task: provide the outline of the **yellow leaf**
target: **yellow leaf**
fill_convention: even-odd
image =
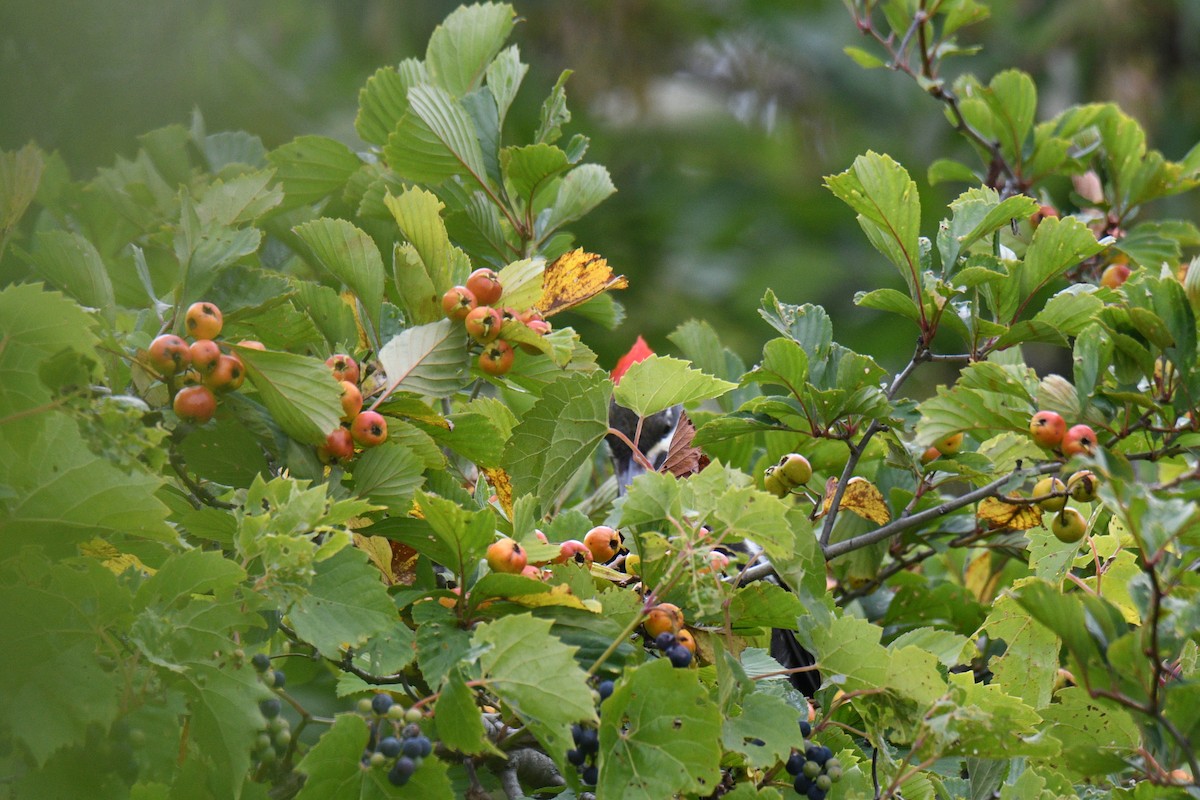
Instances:
[[[879,525],[884,525],[890,521],[890,514],[881,492],[869,481],[861,477],[852,477],[848,483],[838,508],[851,511],[861,517]],[[829,513],[838,484],[837,478],[830,478],[826,485],[823,512]]]
[[[604,258],[596,254],[588,253],[580,248],[561,256],[545,268],[541,297],[535,307],[546,317],[581,304],[610,289],[625,289],[629,284],[624,276],[615,276]]]
[[[112,544],[100,538],[95,538],[79,545],[81,555],[102,561],[103,566],[117,575],[124,573],[127,569],[133,568],[148,575],[152,575],[157,571],[144,565],[136,555],[121,552]]]
[[[513,504],[513,492],[511,479],[503,469],[489,467],[482,470],[495,492],[498,500],[506,515],[511,519]]]
[[[552,588],[550,592],[542,592],[509,598],[512,602],[529,608],[544,607],[566,607],[598,613],[601,609],[594,607],[598,605],[593,601],[590,605],[571,593],[570,588],[567,584],[559,584]]]
[[[977,511],[977,517],[991,529],[1008,528],[1015,530],[1027,530],[1041,524],[1042,516],[1042,509],[1036,505],[1021,505],[1009,503],[994,497],[989,497],[980,502]]]

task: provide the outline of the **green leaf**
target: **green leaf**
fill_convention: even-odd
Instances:
[[[460,672],[454,669],[443,686],[434,708],[434,716],[439,741],[449,749],[468,755],[476,755],[488,753],[499,755],[500,753],[485,735],[481,710],[476,704],[473,690],[468,688]]]
[[[557,147],[543,143],[503,148],[500,155],[502,168],[514,194],[521,199],[527,208],[534,208],[538,193],[552,184],[553,179],[570,166],[565,152]]]
[[[674,669],[666,658],[658,658],[625,673],[601,708],[599,777],[597,800],[657,800],[682,794],[708,795],[715,791],[720,781],[720,740],[722,720],[720,711],[699,683],[695,670]]]
[[[843,52],[856,62],[856,64],[865,69],[879,68],[885,65],[884,61],[875,55],[864,50],[861,48],[848,46],[843,48]]]
[[[515,495],[534,494],[543,508],[547,508],[578,468],[588,461],[608,430],[608,401],[611,384],[603,371],[589,373],[566,373],[544,388],[541,396],[514,429],[505,449],[502,464],[512,479]]]
[[[516,17],[513,8],[508,4],[489,3],[457,7],[431,34],[427,48],[425,60],[431,80],[457,97],[461,97],[479,86],[489,65],[497,55],[513,29]]]
[[[465,282],[466,274],[457,274],[454,265],[465,262],[460,253],[458,258],[451,258],[452,251],[457,249],[452,246],[441,216],[444,205],[431,192],[415,187],[406,190],[398,196],[387,195],[383,201],[393,215],[400,230],[416,251],[438,297],[454,285]]]
[[[992,112],[994,123],[992,134],[1001,144],[1007,156],[1018,163],[1022,160],[1024,144],[1035,120],[1037,105],[1037,93],[1035,85],[1030,75],[1012,68],[994,75],[982,97]]]
[[[1070,686],[1055,693],[1055,702],[1039,710],[1048,733],[1062,743],[1062,753],[1050,759],[1049,764],[1078,779],[1122,770],[1138,749],[1140,738],[1137,726],[1126,709],[1091,699],[1085,688]]]
[[[519,718],[561,768],[565,766],[565,752],[571,745],[569,725],[576,721],[595,722],[597,718],[591,690],[587,683],[587,676],[575,660],[576,647],[566,645],[550,633],[552,621],[520,613],[477,627],[471,640],[481,650],[478,660],[481,679]]]
[[[357,330],[353,311],[337,291],[327,286],[322,286],[311,281],[301,281],[296,284],[297,292],[293,302],[311,318],[332,351],[347,348],[357,340]]]
[[[314,565],[316,573],[307,593],[296,602],[289,615],[298,636],[315,647],[326,657],[337,658],[345,647],[356,647],[370,637],[398,624],[396,609],[380,578],[378,569],[369,562],[365,553],[356,548],[344,548],[331,557]]]
[[[486,82],[496,102],[499,122],[502,127],[508,111],[529,68],[521,62],[519,48],[514,45],[501,51],[488,66],[486,72]]]
[[[436,602],[417,603],[412,609],[413,619],[416,626],[417,660],[424,680],[431,688],[438,689],[452,672],[467,659],[471,649],[471,633],[461,628],[454,611],[446,608]]]
[[[393,130],[384,149],[384,154],[389,166],[403,177],[414,182],[435,185],[455,176],[466,176],[482,187],[487,183],[482,150],[474,124],[461,103],[439,87],[423,84],[410,89],[408,95],[410,109]]]
[[[736,384],[713,377],[691,367],[688,362],[679,359],[654,355],[630,367],[614,390],[614,397],[619,404],[645,417],[682,403],[693,403],[718,397],[735,388]]]
[[[338,383],[330,379],[330,373],[323,361],[289,353],[257,350],[236,346],[235,350],[246,366],[247,376],[259,394],[259,398],[285,433],[298,441],[315,445],[324,443],[327,434],[340,424],[342,412]]]
[[[610,196],[616,191],[606,168],[595,164],[584,164],[576,167],[564,176],[558,186],[558,192],[545,223],[537,226],[538,235],[544,237],[566,224],[581,218]]]
[[[196,662],[189,665],[183,677],[182,686],[191,716],[189,730],[193,745],[213,764],[212,780],[220,786],[224,796],[237,799],[240,795],[251,760],[250,754],[256,737],[263,726],[264,720],[257,706],[258,701],[268,696],[268,691],[252,670],[223,669],[204,662]]]
[[[317,203],[330,196],[339,194],[351,177],[363,165],[358,156],[345,145],[330,138],[312,135],[299,137],[271,152],[268,157],[284,190],[285,200],[280,208],[284,210]]]
[[[793,531],[786,517],[787,505],[774,496],[750,486],[731,488],[722,495],[717,503],[716,516],[734,532],[753,541],[764,549],[771,558],[786,558],[793,553]]]
[[[1001,307],[997,309],[998,316],[1005,318],[1012,316],[1018,311],[1018,305],[1048,282],[1079,262],[1103,249],[1090,229],[1075,217],[1069,217],[1062,219],[1048,218],[1039,225],[1027,250],[1024,259],[1013,267],[1011,280],[1004,284]]]
[[[322,218],[302,224],[292,230],[310,247],[315,258],[327,271],[344,284],[355,294],[375,327],[379,327],[383,297],[384,271],[382,260],[374,241],[364,232],[347,221],[339,219]]]
[[[225,180],[217,179],[203,190],[196,210],[201,220],[227,226],[234,226],[252,223],[280,204],[285,196],[276,184],[274,170],[265,169],[246,173]]]
[[[856,158],[852,167],[844,173],[825,178],[825,185],[858,214],[860,224],[875,247],[892,261],[906,282],[911,296],[918,297],[921,270],[918,240],[920,217],[920,200],[915,183],[904,168],[888,156],[869,152]]]
[[[539,125],[534,138],[535,143],[552,144],[561,137],[561,127],[571,120],[571,115],[567,107],[566,99],[565,84],[572,73],[572,70],[563,70],[550,93],[544,101],[541,108]]]
[[[798,725],[796,708],[782,699],[760,692],[750,693],[743,702],[740,715],[730,717],[725,720],[722,731],[722,742],[726,750],[742,753],[751,767],[758,769],[764,769],[787,760],[793,748],[803,750],[805,742]]]
[[[128,604],[128,595],[118,587],[116,577],[96,560],[66,565],[31,556],[6,564],[0,580],[0,636],[11,645],[0,650],[0,668],[11,686],[0,695],[0,722],[40,765],[61,748],[85,741],[87,725],[95,724],[106,730],[118,715],[122,680],[119,672],[104,668],[100,656],[108,651],[100,636],[116,620]],[[63,691],[62,676],[69,676],[75,691]]]
[[[178,447],[189,470],[199,476],[228,486],[243,487],[249,486],[257,474],[269,472],[269,467],[259,440],[237,418],[218,415],[213,424],[202,426],[190,432]]]
[[[61,289],[84,305],[99,309],[111,320],[115,313],[115,303],[112,284],[100,255],[92,243],[79,234],[60,230],[46,230],[36,233],[31,262],[37,272],[54,286]]]
[[[17,151],[0,151],[0,254],[3,253],[5,241],[36,196],[45,166],[45,161],[42,152],[31,142]]]
[[[468,354],[465,344],[465,335],[461,326],[448,319],[407,329],[384,344],[378,355],[387,379],[387,391],[404,390],[435,398],[451,397],[468,383]]]
[[[419,536],[408,536],[401,539],[436,562],[450,569],[457,575],[467,575],[474,571],[489,545],[494,541],[494,518],[489,511],[469,511],[449,500],[436,495],[418,492],[417,502],[424,516],[427,527]]]
[[[407,513],[414,493],[423,485],[424,463],[413,449],[390,441],[379,446],[368,449],[358,458],[354,466],[353,483],[355,493],[368,499],[373,503],[386,506],[394,513]]]
[[[404,786],[397,788],[388,781],[386,768],[364,769],[360,761],[370,735],[366,721],[356,714],[338,714],[333,724],[307,753],[296,769],[307,776],[295,800],[326,800],[330,798],[361,798],[365,800],[382,800],[387,797],[403,800],[454,800],[456,793],[448,777],[446,764],[438,758],[426,758]]]
[[[929,167],[927,171],[927,179],[931,186],[947,182],[961,182],[969,184],[978,184],[979,179],[970,168],[960,162],[949,159],[936,159]]]
[[[1059,642],[1054,633],[1034,620],[1015,603],[1011,596],[1003,595],[996,600],[980,631],[986,631],[991,639],[1004,641],[1006,645],[1004,654],[990,661],[989,666],[994,675],[994,680],[1005,692],[1021,699],[1035,709],[1042,709],[1049,703],[1059,667]]]
[[[921,419],[918,424],[917,437],[919,441],[931,443],[958,432],[968,432],[982,440],[1004,431],[1026,432],[1032,407],[1015,404],[1013,395],[957,386],[952,389],[938,386],[938,395],[921,403]]]
[[[379,146],[386,144],[388,137],[408,109],[407,93],[412,86],[429,81],[423,62],[411,58],[401,62],[399,68],[389,66],[378,69],[359,92],[359,107],[355,122],[355,129],[364,141]]]
[[[921,316],[920,311],[911,297],[893,289],[886,288],[867,292],[857,292],[854,297],[855,304],[867,308],[871,308],[896,314],[919,324]]]

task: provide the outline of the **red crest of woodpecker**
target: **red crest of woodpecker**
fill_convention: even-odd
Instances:
[[[646,463],[657,470],[665,460],[675,428],[680,419],[682,407],[677,405],[642,419],[631,410],[619,405],[614,400],[609,403],[609,427],[620,432],[621,436],[610,432],[606,438],[612,457],[619,493],[623,494],[635,477],[646,470]],[[629,368],[655,354],[642,337],[639,336],[630,350],[619,359],[611,374],[614,385],[618,384]],[[644,460],[636,458],[629,445],[637,436],[637,448]]]

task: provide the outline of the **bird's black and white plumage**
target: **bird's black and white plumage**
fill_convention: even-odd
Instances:
[[[677,405],[642,420],[640,435],[637,431],[638,414],[616,403],[615,398],[609,405],[609,425],[632,443],[637,435],[636,447],[655,469],[660,468],[667,457],[672,439],[682,416],[682,407]],[[776,628],[771,633],[769,652],[785,669],[795,669],[814,666],[815,657],[802,647],[792,631]],[[613,463],[619,494],[624,494],[636,477],[645,471],[645,467],[636,459],[627,443],[620,437],[610,433],[606,437]],[[611,374],[615,386],[630,366],[655,354],[640,335],[630,351],[618,361]],[[794,688],[811,698],[820,686],[821,681],[818,671],[795,672],[787,676]],[[749,541],[729,546],[730,554],[737,552],[753,554],[758,552],[758,547]],[[771,575],[768,580],[783,586],[777,576]]]

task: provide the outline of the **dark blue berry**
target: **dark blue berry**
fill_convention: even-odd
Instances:
[[[594,765],[590,765],[582,770],[581,775],[582,782],[587,785],[596,785],[598,778],[598,768]]]
[[[252,656],[251,663],[255,670],[259,672],[266,672],[270,666],[270,659],[268,655],[261,653],[259,653]]]
[[[274,688],[283,688],[286,684],[286,677],[284,672],[276,669],[273,673],[273,684]]]
[[[571,729],[572,736],[574,743],[578,746],[582,742],[585,730],[582,725],[574,724]]]
[[[806,746],[804,754],[807,761],[818,761],[818,756],[820,752],[820,746],[811,743]]]
[[[799,774],[794,781],[793,788],[797,794],[803,795],[813,786],[811,779],[802,774]]]
[[[827,793],[826,791],[819,788],[815,784],[808,788],[806,795],[809,800],[825,800]]]
[[[597,688],[601,701],[607,699],[614,692],[614,682],[611,680],[604,680],[598,684]]]
[[[389,758],[397,757],[402,752],[403,746],[401,741],[395,737],[389,736],[379,742],[379,751],[385,756]]]
[[[281,701],[277,698],[270,698],[259,703],[259,709],[263,716],[269,720],[278,716],[281,711]]]
[[[823,767],[833,756],[832,750],[830,748],[823,746],[818,746],[816,756],[818,757],[811,759],[814,760]]]
[[[587,756],[580,750],[574,748],[567,751],[566,756],[569,763],[576,766],[582,766]]]
[[[402,744],[403,754],[410,758],[417,758],[421,757],[422,746],[418,738],[405,739]]]
[[[599,742],[598,731],[591,729],[584,729],[581,739],[578,743],[579,749],[586,753],[597,753],[599,749]]]
[[[799,726],[802,734],[806,739],[811,735],[812,729],[811,724],[806,720],[799,720]]]
[[[659,650],[665,651],[677,644],[677,639],[674,633],[668,631],[664,631],[657,636],[655,640],[655,644]]]
[[[690,666],[692,659],[692,652],[687,648],[678,644],[666,650],[666,656],[674,667],[679,668],[684,668]]]
[[[390,708],[394,703],[393,699],[390,695],[383,693],[374,695],[372,699],[371,704],[372,710],[375,714],[382,715],[386,714]]]
[[[785,765],[786,772],[794,776],[801,773],[805,760],[802,754],[793,752],[788,759]]]
[[[415,739],[420,743],[420,757],[423,758],[427,757],[433,752],[433,746],[431,741],[428,737],[420,736]]]
[[[415,723],[406,724],[402,729],[401,734],[404,738],[409,739],[414,738],[421,735],[421,729],[419,725]]]
[[[413,773],[415,772],[416,766],[412,759],[401,756],[395,763],[388,774],[388,779],[393,785],[402,786],[406,784]]]

